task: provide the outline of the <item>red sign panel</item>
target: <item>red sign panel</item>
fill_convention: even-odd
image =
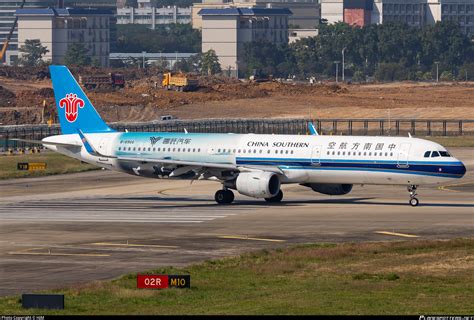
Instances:
[[[166,275],[137,275],[137,288],[142,289],[163,289],[168,288],[168,276]]]

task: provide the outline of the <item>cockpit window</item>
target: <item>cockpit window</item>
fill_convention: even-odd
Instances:
[[[425,159],[426,158],[430,157],[431,151],[426,151],[424,155]]]
[[[439,152],[442,158],[443,157],[451,157],[451,155],[446,151],[439,151]]]
[[[433,151],[432,154],[431,158],[432,157],[439,157],[440,155],[438,151]]]

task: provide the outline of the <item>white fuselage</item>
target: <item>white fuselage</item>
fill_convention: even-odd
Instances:
[[[447,154],[446,149],[437,143],[415,138],[389,137],[347,136],[271,135],[247,134],[225,134],[147,133],[114,133],[87,134],[88,139],[100,153],[111,157],[100,157],[89,154],[83,147],[72,150],[58,146],[48,146],[48,148],[86,162],[109,169],[147,177],[157,177],[151,165],[139,160],[125,163],[120,160],[121,157],[135,157],[139,159],[161,159],[237,165],[254,169],[276,167],[283,172],[281,183],[379,184],[419,185],[444,183],[449,180],[460,178],[465,174],[465,168],[460,161]],[[76,143],[81,142],[78,134],[48,137],[44,140],[53,142]],[[426,157],[427,152],[431,153]]]

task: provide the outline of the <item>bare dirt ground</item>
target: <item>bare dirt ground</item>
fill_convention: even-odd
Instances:
[[[159,80],[158,76],[143,76],[142,79],[127,80],[127,88],[115,91],[91,91],[88,95],[106,121],[110,122],[143,121],[157,120],[162,115],[172,115],[181,119],[214,118],[270,118],[307,117],[323,119],[334,118],[393,118],[428,119],[474,119],[474,83],[444,83],[440,84],[403,82],[386,84],[350,85],[323,84],[314,86],[303,84],[287,84],[272,82],[254,84],[226,80],[222,78],[201,79],[201,86],[197,92],[174,92],[155,87]],[[45,119],[56,113],[50,80],[29,80],[0,76],[0,123],[4,125],[38,123],[42,121],[43,101],[45,101]]]

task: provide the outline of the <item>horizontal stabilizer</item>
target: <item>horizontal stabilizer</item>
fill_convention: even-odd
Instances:
[[[8,140],[12,141],[16,141],[29,143],[36,144],[49,145],[65,147],[81,147],[81,144],[75,143],[64,143],[54,142],[38,140],[21,139],[13,138]]]

